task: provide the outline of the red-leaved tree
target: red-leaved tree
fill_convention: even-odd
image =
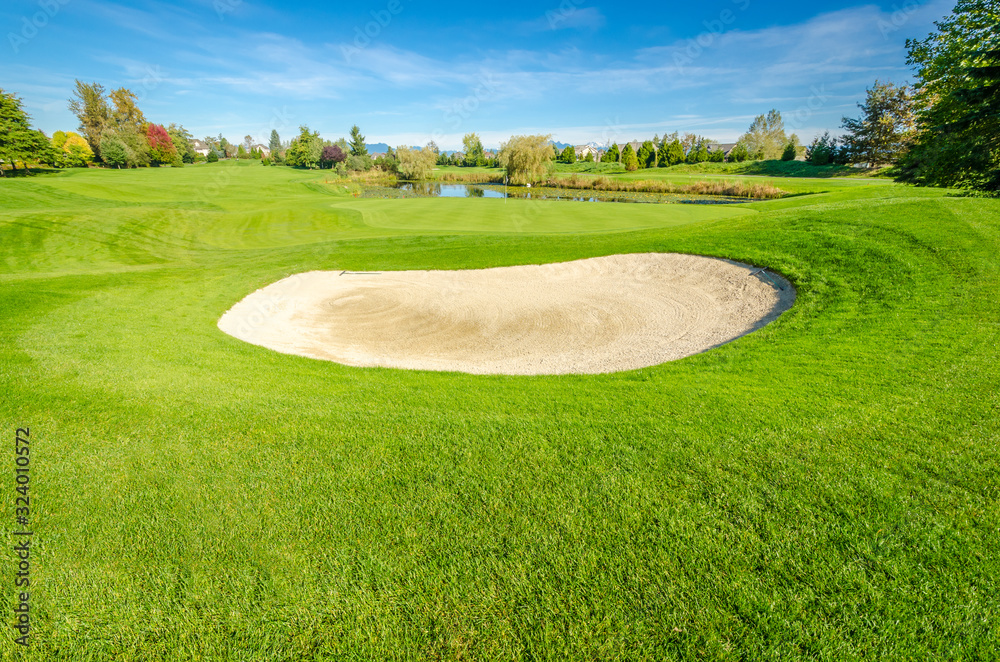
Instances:
[[[320,168],[332,168],[335,164],[345,162],[348,157],[339,146],[335,145],[328,145],[323,148],[320,160]]]
[[[174,164],[180,161],[178,152],[172,141],[171,137],[163,126],[150,123],[147,127],[147,139],[149,144],[151,161],[156,164]]]

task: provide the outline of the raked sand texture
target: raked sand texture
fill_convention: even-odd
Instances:
[[[567,263],[459,271],[412,271],[369,274],[314,272],[295,275],[253,293],[228,311],[219,322],[220,329],[236,338],[281,352],[357,366],[514,375],[599,374],[643,368],[693,355],[733,340],[773,321],[795,302],[794,288],[777,275],[731,261],[680,254],[634,254],[581,260]]]

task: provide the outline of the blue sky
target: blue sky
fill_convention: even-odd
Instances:
[[[612,3],[580,0],[492,3],[383,0],[350,3],[301,1],[285,5],[263,0],[199,0],[112,2],[89,0],[6,0],[0,9],[0,87],[21,97],[38,128],[48,132],[76,129],[77,120],[66,108],[76,78],[137,91],[145,115],[155,123],[181,123],[197,137],[222,133],[234,141],[250,134],[265,142],[273,127],[287,140],[305,123],[328,139],[343,137],[356,122],[371,142],[421,145],[434,138],[445,150],[460,147],[462,134],[476,131],[490,147],[517,133],[551,133],[556,141],[578,143],[642,139],[674,131],[691,131],[720,141],[734,141],[756,116],[776,107],[805,142],[824,130],[837,131],[842,115],[857,115],[856,104],[876,79],[909,82],[905,40],[925,37],[956,0],[901,0],[872,3],[772,0],[712,0],[700,2]]]

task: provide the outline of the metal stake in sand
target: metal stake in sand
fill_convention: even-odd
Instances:
[[[783,287],[778,284],[771,278],[766,269],[761,269],[751,274],[752,276],[763,275],[770,284],[774,287],[781,291],[784,291],[784,287]]]

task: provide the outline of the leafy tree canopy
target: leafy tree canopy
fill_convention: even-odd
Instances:
[[[86,84],[79,80],[75,80],[74,96],[69,103],[69,108],[78,118],[80,122],[79,130],[95,154],[100,157],[100,145],[104,130],[111,121],[111,108],[106,98],[104,87],[97,83]]]
[[[483,166],[486,162],[484,154],[484,149],[480,137],[475,133],[470,133],[463,136],[463,147],[465,156],[463,165],[468,167]]]
[[[300,127],[300,135],[291,141],[285,155],[287,165],[294,167],[307,168],[315,168],[319,166],[323,148],[323,142],[318,132],[311,132],[308,126],[304,125]]]
[[[1000,194],[1000,30],[1000,4],[993,0],[960,0],[950,16],[936,23],[936,31],[923,40],[908,40],[909,62],[916,70],[916,136],[910,151],[900,164],[900,180],[918,184],[961,187]]]
[[[779,111],[773,109],[765,115],[757,116],[747,132],[739,139],[745,146],[751,158],[759,160],[774,160],[780,158],[789,139],[785,134],[783,120]]]

